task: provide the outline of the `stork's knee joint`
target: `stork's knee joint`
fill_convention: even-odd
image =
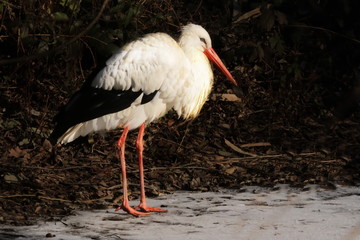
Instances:
[[[144,150],[143,143],[141,139],[137,139],[135,143],[136,145],[137,150],[139,151],[143,151]]]

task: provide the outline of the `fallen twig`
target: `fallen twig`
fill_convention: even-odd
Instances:
[[[236,146],[228,140],[227,139],[223,139],[225,140],[225,144],[231,148],[233,150],[239,153],[246,155],[248,155],[253,157],[257,157],[258,155],[248,152],[244,151],[238,147]]]

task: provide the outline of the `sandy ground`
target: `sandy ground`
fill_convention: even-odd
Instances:
[[[353,239],[360,239],[360,188],[338,186],[336,190],[324,190],[312,185],[302,190],[289,188],[285,185],[280,185],[274,189],[255,187],[242,188],[241,191],[225,190],[218,192],[177,192],[173,194],[149,200],[149,205],[169,209],[168,213],[154,214],[137,218],[128,215],[123,212],[115,212],[111,210],[100,210],[77,212],[75,216],[70,216],[54,222],[40,222],[36,225],[19,227],[7,226],[0,226],[0,239],[130,239],[242,239],[340,239],[344,240]],[[131,205],[138,205],[134,200]]]

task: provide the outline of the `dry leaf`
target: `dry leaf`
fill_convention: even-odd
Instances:
[[[5,182],[10,183],[14,182],[18,182],[18,179],[15,175],[11,174],[8,174],[4,175],[4,178]]]
[[[226,169],[225,168],[225,172],[230,175],[231,175],[239,168],[237,167],[231,167]]]
[[[234,94],[212,94],[211,99],[212,100],[214,101],[218,99],[222,101],[234,102],[238,101],[239,102],[242,100]]]
[[[18,146],[9,150],[9,155],[10,157],[21,158],[21,157],[26,159],[30,159],[29,149],[23,149],[25,150],[20,149]]]

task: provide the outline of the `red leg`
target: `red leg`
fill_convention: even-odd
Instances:
[[[133,215],[133,216],[146,215],[150,213],[136,211],[134,208],[130,207],[128,198],[127,185],[126,169],[125,156],[125,144],[126,138],[129,130],[129,126],[125,127],[123,132],[119,140],[118,141],[117,145],[119,152],[120,156],[120,161],[122,174],[123,194],[123,202],[121,206],[116,209],[116,211],[122,209],[126,212],[127,212]]]
[[[140,184],[140,192],[141,190],[140,204],[135,208],[137,209],[141,209],[142,211],[151,212],[167,212],[167,210],[164,210],[159,208],[155,208],[147,206],[145,192],[144,174],[143,159],[143,148],[144,150],[143,143],[143,138],[145,126],[145,122],[140,126],[138,136],[136,142],[136,146],[139,160],[139,164]]]

